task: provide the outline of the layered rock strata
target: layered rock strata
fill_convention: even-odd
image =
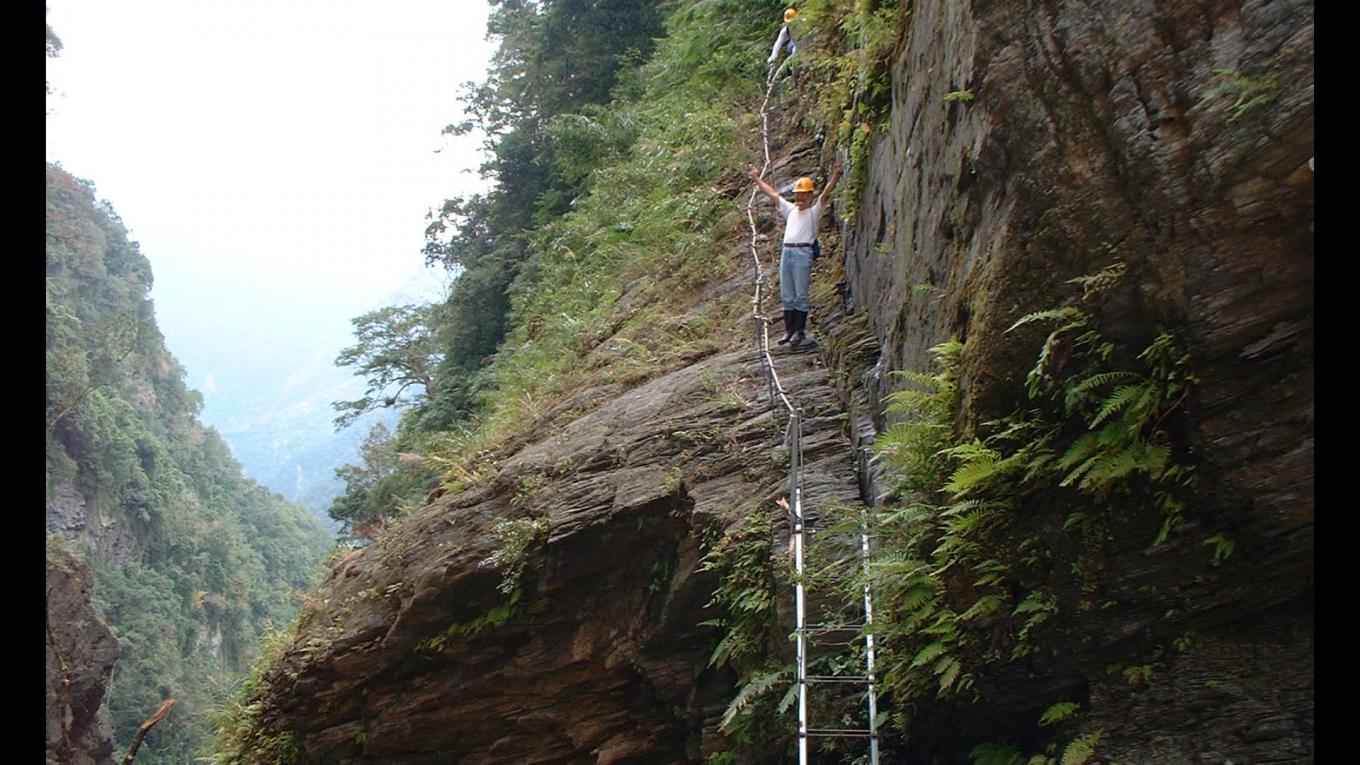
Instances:
[[[270,671],[263,718],[267,731],[291,733],[308,763],[694,763],[722,746],[714,726],[735,690],[729,673],[705,669],[719,632],[701,623],[718,615],[709,605],[716,579],[700,568],[702,538],[752,522],[786,534],[773,548],[782,552],[788,529],[775,500],[787,493],[786,469],[779,461],[783,422],[772,414],[753,351],[738,350],[711,357],[627,391],[606,388],[583,392],[560,408],[590,408],[499,462],[494,478],[435,502],[335,568],[287,655]],[[856,486],[845,453],[839,401],[814,353],[784,353],[779,364],[787,387],[798,391],[806,422],[804,447],[810,497],[856,497]],[[504,568],[489,564],[501,539],[494,527],[502,519],[542,519],[547,530],[527,555],[515,596],[503,592]]]

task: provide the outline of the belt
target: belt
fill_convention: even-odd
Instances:
[[[781,246],[785,247],[800,248],[809,248],[813,247],[814,243],[809,242],[805,243],[792,243],[786,242]]]

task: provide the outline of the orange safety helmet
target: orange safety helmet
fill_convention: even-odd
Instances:
[[[798,15],[798,11],[794,8],[788,8],[784,13],[784,22],[789,23],[793,21]]]
[[[815,189],[815,185],[813,179],[809,177],[800,177],[795,183],[793,187],[794,192],[813,192]]]

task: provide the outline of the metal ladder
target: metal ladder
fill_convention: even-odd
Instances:
[[[842,624],[808,621],[808,606],[805,582],[805,555],[810,529],[805,512],[806,504],[802,481],[803,473],[801,428],[803,411],[798,409],[792,413],[788,430],[790,447],[790,530],[794,553],[796,630],[796,680],[798,695],[798,765],[809,764],[809,741],[814,738],[868,738],[870,765],[879,764],[879,746],[875,673],[875,646],[872,632],[873,616],[871,591],[866,584],[863,590],[863,624]],[[825,684],[862,686],[866,698],[867,728],[818,727],[810,720],[808,699],[813,687]],[[813,675],[808,672],[810,639],[825,635],[848,634],[852,637],[862,632],[865,640],[864,671],[863,675]],[[859,555],[862,566],[867,566],[869,546],[866,518],[861,515]]]

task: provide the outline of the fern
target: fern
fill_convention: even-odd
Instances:
[[[1211,565],[1217,567],[1232,554],[1235,548],[1235,542],[1224,534],[1220,533],[1214,535],[1203,541],[1204,546],[1213,546],[1211,562]]]
[[[1090,375],[1068,389],[1071,394],[1082,394],[1119,380],[1138,376],[1128,371],[1110,371]]]
[[[936,641],[927,645],[918,652],[911,663],[911,667],[920,667],[943,654],[948,650],[948,646],[942,641]]]
[[[1003,596],[993,594],[982,596],[969,608],[960,615],[960,619],[966,621],[982,618],[990,615],[996,612],[1004,602]]]
[[[1090,432],[1082,435],[1070,445],[1068,449],[1058,461],[1057,466],[1059,470],[1071,470],[1058,484],[1064,487],[1070,485],[1089,469],[1090,464],[1100,445],[1100,434],[1096,432]]]
[[[949,481],[944,486],[944,490],[958,497],[991,478],[997,475],[997,454],[990,451],[976,453],[949,477]]]
[[[939,695],[945,694],[953,687],[960,676],[961,664],[957,659],[950,657],[943,657],[934,664],[934,670],[939,680]]]
[[[1055,322],[1062,321],[1074,326],[1084,325],[1087,316],[1079,309],[1074,306],[1067,306],[1059,308],[1044,310],[1028,314],[1022,317],[1005,330],[1008,333],[1024,325],[1035,322],[1048,321]]]
[[[1063,526],[1064,530],[1082,526],[1090,521],[1089,515],[1082,511],[1076,511],[1068,515]]]
[[[1069,718],[1079,709],[1079,705],[1072,702],[1059,702],[1049,707],[1041,716],[1038,722],[1039,726],[1050,726]]]
[[[1030,398],[1036,398],[1045,388],[1045,383],[1050,379],[1048,373],[1050,361],[1054,354],[1062,334],[1071,329],[1076,328],[1078,324],[1068,323],[1054,330],[1048,335],[1042,347],[1036,363],[1026,375],[1026,391]]]
[[[909,389],[892,394],[887,398],[890,404],[900,401],[908,401],[915,396],[935,394],[941,391],[943,383],[937,376],[909,370],[899,370],[890,372],[890,376],[905,379],[927,389],[926,391],[919,391]]]
[[[1000,561],[993,559],[982,562],[974,566],[974,571],[983,575],[973,585],[977,587],[981,587],[1001,581],[1009,571],[1009,567]]]
[[[1127,264],[1117,260],[1111,265],[1094,274],[1076,277],[1068,280],[1068,283],[1077,284],[1083,287],[1083,301],[1089,301],[1117,285],[1127,271]]]
[[[1080,736],[1072,742],[1064,749],[1060,765],[1083,765],[1093,756],[1097,744],[1104,729],[1097,730]]]
[[[1102,403],[1100,410],[1090,422],[1090,427],[1095,428],[1112,415],[1127,408],[1137,413],[1151,402],[1154,387],[1149,381],[1133,385],[1120,386],[1108,397]]]
[[[726,733],[731,733],[732,723],[747,710],[752,703],[782,682],[787,682],[791,677],[791,670],[786,667],[766,670],[753,673],[726,708],[720,723],[719,728]]]
[[[1120,380],[1139,377],[1135,374],[1127,371],[1112,371],[1097,373],[1089,376],[1074,385],[1068,386],[1064,392],[1064,410],[1065,414],[1071,414],[1090,401],[1094,392],[1098,389]]]
[[[1016,615],[1035,612],[1044,610],[1049,607],[1041,590],[1034,590],[1028,594],[1026,598],[1019,604],[1015,608],[1012,613]]]

